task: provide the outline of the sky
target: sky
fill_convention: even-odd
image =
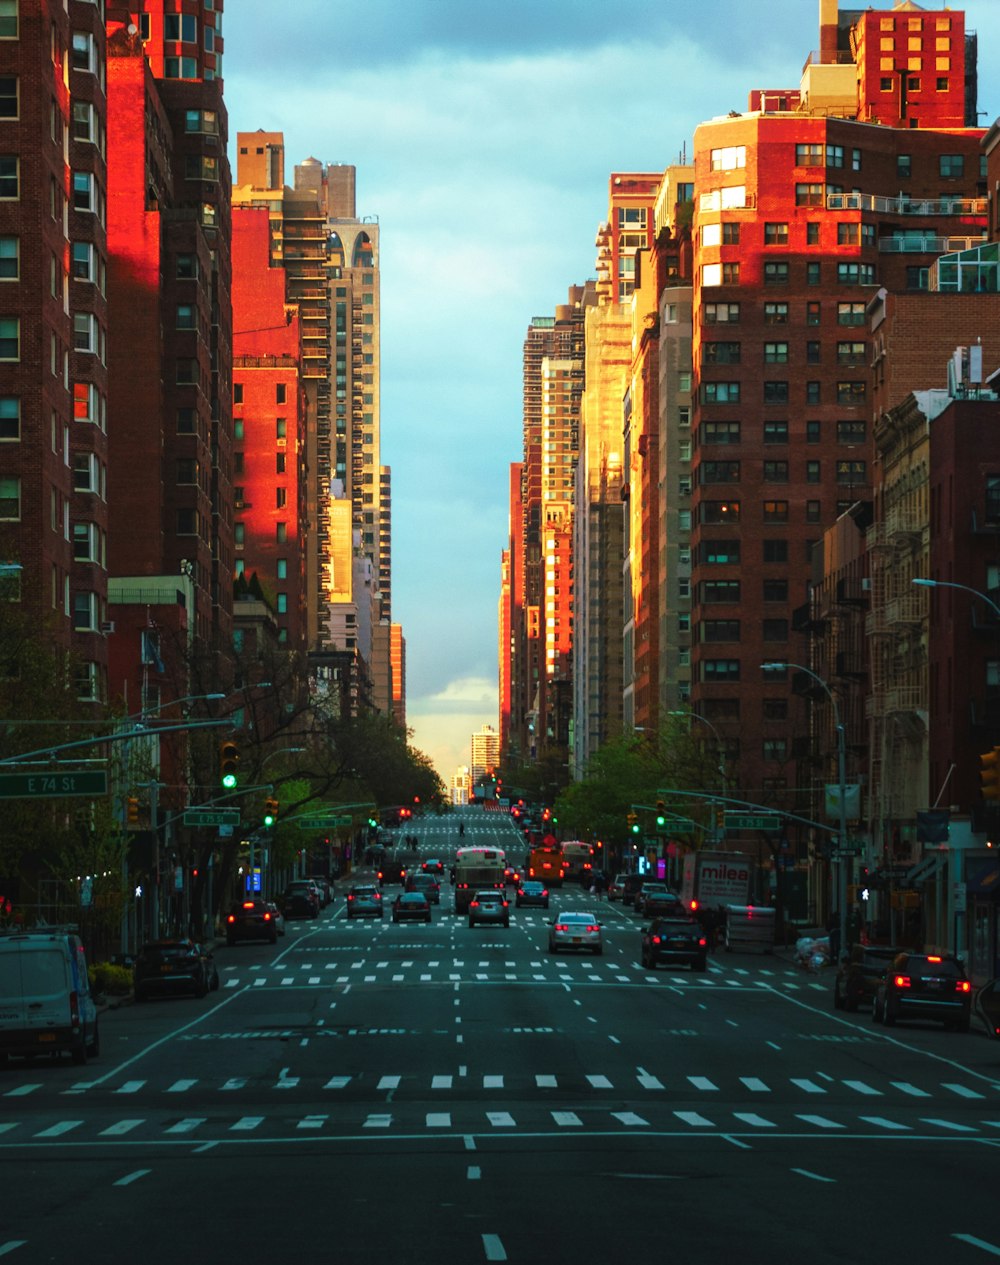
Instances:
[[[694,128],[701,120],[745,108],[752,87],[797,88],[805,59],[818,45],[818,0],[635,0],[624,8],[593,0],[292,0],[277,11],[272,0],[230,0],[225,11],[224,77],[234,178],[236,132],[261,129],[285,133],[287,181],[306,156],[357,167],[357,214],[378,218],[381,240],[381,456],[392,469],[392,614],[406,638],[407,721],[413,746],[427,755],[447,785],[458,767],[470,763],[470,736],[487,724],[498,729],[498,610],[501,556],[509,535],[509,465],[521,458],[521,355],[528,323],[566,301],[568,287],[596,276],[594,235],[606,212],[611,171],[657,172],[691,154]],[[979,122],[988,127],[1000,116],[1000,0],[966,0],[966,26],[979,34]]]

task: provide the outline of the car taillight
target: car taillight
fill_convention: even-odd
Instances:
[[[508,908],[509,903],[506,899],[502,901],[502,904],[504,908]]]
[[[661,944],[661,937],[657,935],[652,937],[652,944]]]
[[[264,915],[264,921],[269,921],[271,920],[271,916],[270,912],[265,912]]]
[[[544,889],[541,895],[544,897],[548,897],[549,894],[547,889]]]
[[[379,871],[377,876],[379,880],[382,880],[384,876],[382,871]]]
[[[967,993],[971,991],[971,983],[967,980],[958,980],[956,983],[956,991],[963,993]]]
[[[235,915],[231,914],[227,916],[227,923],[231,924],[235,922]]]
[[[249,901],[247,902],[243,902],[242,907],[244,909],[254,909],[254,902]]]
[[[707,943],[706,937],[701,937],[699,940],[699,947],[705,947]]]
[[[478,907],[479,903],[478,901],[474,900],[470,902],[470,908]]]
[[[525,893],[524,893],[523,889],[519,889],[517,893],[518,897],[523,897]]]
[[[349,903],[355,899],[355,898],[354,894],[348,894],[347,898]]]
[[[693,911],[697,910],[699,907],[699,903],[697,899],[692,899],[689,906],[690,910]]]
[[[898,988],[907,988],[911,987],[911,981],[909,977],[900,975],[896,975],[893,980],[894,986]]]
[[[599,930],[599,926],[596,924],[588,925],[586,929],[589,932],[595,932]]]
[[[930,962],[940,963],[942,960],[940,956],[928,955],[927,961]]]
[[[569,930],[569,926],[566,924],[560,924],[556,923],[554,928],[556,931],[560,931],[565,932]]]

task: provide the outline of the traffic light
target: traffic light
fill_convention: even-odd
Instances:
[[[656,805],[656,823],[658,830],[662,830],[666,825],[665,804],[663,800],[657,800]]]
[[[263,823],[265,827],[271,828],[276,822],[279,810],[279,803],[277,799],[273,798],[267,798],[264,803]]]
[[[238,767],[240,758],[238,746],[233,739],[225,739],[219,743],[219,772],[221,785],[226,789],[234,789],[238,783]]]
[[[980,774],[982,795],[985,800],[995,802],[1000,800],[1000,746],[994,746],[991,751],[980,755],[981,767]]]
[[[627,819],[630,829],[630,833],[637,835],[641,833],[641,828],[638,822],[637,814],[633,811],[627,815]]]
[[[126,816],[127,824],[132,825],[137,825],[139,821],[139,801],[137,797],[133,796],[128,796],[126,803]]]

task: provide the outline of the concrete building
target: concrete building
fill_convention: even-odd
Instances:
[[[500,758],[499,733],[489,725],[483,725],[481,730],[470,737],[470,781],[473,786],[484,777],[493,775],[499,766]]]

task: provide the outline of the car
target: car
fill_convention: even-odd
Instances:
[[[268,901],[266,903],[276,927],[278,934],[282,936],[286,934],[287,930],[285,919],[283,914],[277,903],[273,901]]]
[[[637,893],[642,889],[645,881],[645,876],[636,874],[627,874],[622,880],[621,898],[623,905],[634,905]]]
[[[333,891],[332,886],[328,877],[324,875],[310,875],[308,876],[316,885],[320,895],[321,908],[325,908],[331,901],[333,897]]]
[[[277,941],[278,931],[277,925],[266,902],[258,899],[248,899],[233,905],[226,917],[226,942],[230,947],[241,940],[266,940],[273,944]]]
[[[468,906],[469,926],[471,928],[483,923],[509,927],[509,903],[504,894],[495,889],[486,889],[475,893]]]
[[[383,901],[382,894],[376,885],[355,885],[348,891],[346,908],[348,920],[358,917],[372,917],[383,918]]]
[[[680,896],[670,889],[662,890],[658,888],[652,888],[648,890],[644,887],[643,892],[642,910],[644,918],[663,917],[686,918],[689,914],[688,910]]]
[[[566,911],[557,916],[550,926],[548,952],[553,955],[562,949],[584,952],[588,951],[598,956],[603,953],[602,925],[594,913],[585,911]]]
[[[392,921],[396,923],[413,920],[431,923],[431,905],[426,893],[418,891],[399,893],[394,900],[392,908]]]
[[[400,858],[393,856],[384,859],[378,871],[377,878],[380,886],[387,884],[404,884],[407,874],[407,867]]]
[[[521,871],[516,867],[508,864],[505,868],[505,886],[511,885],[516,886],[521,882]]]
[[[897,947],[855,944],[838,967],[834,983],[834,1008],[855,1012],[861,1003],[870,1003],[874,998],[881,976],[901,950]]]
[[[89,981],[85,950],[81,937],[63,928],[52,927],[47,930],[17,931],[0,934],[0,1064],[12,1055],[30,1059],[42,1054],[56,1055],[66,1053],[78,1065],[100,1054],[99,1021],[97,1006]]]
[[[609,882],[607,886],[607,896],[609,901],[623,900],[624,884],[627,875],[619,874],[613,877]]]
[[[705,971],[707,967],[708,942],[705,933],[697,920],[686,913],[681,905],[683,916],[673,916],[654,918],[641,934],[641,961],[644,968],[655,970],[658,965],[689,965],[692,971]]]
[[[964,1032],[970,1029],[971,987],[961,959],[949,954],[922,954],[903,952],[895,957],[879,979],[873,1002],[872,1014],[874,1022],[892,1026],[899,1020],[928,1019],[942,1022],[945,1027]]]
[[[143,945],[136,957],[133,970],[133,995],[136,1002],[144,1001],[154,994],[174,994],[188,992],[203,998],[209,990],[218,990],[219,978],[212,951],[189,938],[155,940]]]
[[[428,858],[422,863],[421,868],[422,872],[437,875],[443,874],[444,870],[444,864],[442,860],[435,858]]]
[[[283,911],[286,919],[296,918],[300,917],[314,919],[319,916],[320,908],[319,892],[312,880],[294,880],[286,886],[282,899]]]
[[[665,884],[657,882],[647,881],[636,891],[633,901],[634,910],[638,914],[645,916],[645,903],[650,896],[657,895],[664,898],[669,898],[673,896]]]
[[[431,903],[440,905],[440,883],[433,873],[414,872],[407,875],[404,890],[408,892],[423,892]]]
[[[988,981],[976,990],[973,1006],[976,1017],[983,1026],[988,1036],[995,1040],[1000,1039],[1000,979],[995,978]]]
[[[524,880],[518,888],[515,898],[515,902],[517,909],[526,906],[538,906],[546,909],[549,908],[549,893],[544,884],[536,880]]]

